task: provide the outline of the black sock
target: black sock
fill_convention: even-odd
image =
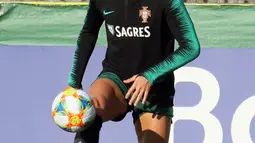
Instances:
[[[94,122],[93,123],[89,128],[77,133],[76,134],[75,138],[74,143],[99,143],[99,133],[102,126],[102,119],[101,117],[97,115]]]

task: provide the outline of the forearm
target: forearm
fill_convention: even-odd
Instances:
[[[76,88],[80,88],[82,87],[81,84],[85,70],[91,55],[95,46],[96,41],[97,39],[97,35],[83,34],[81,32],[81,34],[77,42],[77,45],[74,56],[72,68],[69,77],[68,84],[72,87]],[[80,40],[82,39],[87,39],[85,40]],[[86,47],[88,48],[83,48]]]
[[[150,68],[146,71],[141,74],[142,75],[148,79],[152,84],[159,78],[170,72],[171,72],[185,65],[193,60],[198,57],[198,56],[200,52],[200,44],[197,37],[194,26],[190,17],[182,0],[170,0],[166,5],[165,12],[166,20],[173,36],[177,41],[179,44],[179,48],[174,52],[168,56],[165,60]]]
[[[191,48],[181,48],[177,49],[174,53],[168,56],[165,60],[154,66],[150,68],[141,74],[143,76],[151,83],[154,84],[156,80],[168,73],[173,71],[181,67],[195,59],[199,55],[199,51],[200,51],[198,47],[199,47],[195,42],[194,45],[191,45]]]
[[[81,88],[82,86],[81,84],[85,70],[96,43],[98,36],[99,31],[102,24],[104,20],[100,12],[97,8],[97,6],[94,0],[90,0],[90,2],[88,10],[86,17],[84,21],[84,24],[77,41],[76,51],[75,51],[73,63],[71,71],[69,77],[68,82],[69,86],[73,87],[74,88]]]

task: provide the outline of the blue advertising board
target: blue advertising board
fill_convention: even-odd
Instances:
[[[193,62],[175,71],[176,81],[175,116],[169,143],[251,143],[255,142],[255,88],[254,84],[255,78],[255,68],[254,64],[255,58],[255,49],[227,49],[207,48],[202,50],[200,57]],[[1,125],[0,138],[1,143],[13,142],[30,143],[71,143],[73,139],[74,134],[66,132],[57,127],[53,121],[51,115],[51,105],[56,95],[65,88],[73,59],[74,47],[42,47],[20,46],[0,46],[0,91],[1,102],[0,107],[1,111],[0,120]],[[108,122],[103,125],[100,142],[105,143],[113,143],[117,142],[126,143],[133,143],[137,142],[130,114],[121,122]],[[106,49],[102,47],[97,47],[92,56],[83,79],[84,90],[87,91],[90,85],[95,79],[102,68],[101,65]]]

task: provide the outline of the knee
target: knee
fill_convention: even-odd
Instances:
[[[108,88],[104,87],[104,89],[102,86],[101,91],[99,87],[101,86],[93,86],[88,92],[88,93],[92,98],[92,102],[94,107],[95,107],[97,115],[98,115],[103,118],[104,121],[111,120],[117,116],[126,112],[126,108],[127,108],[126,102],[120,100],[117,96],[118,96],[115,92],[113,88],[109,87]]]
[[[92,102],[95,108],[97,113],[100,115],[102,114],[103,115],[112,113],[116,113],[114,112],[121,114],[119,113],[123,113],[126,112],[127,108],[127,107],[126,103],[121,101],[114,97],[109,97],[103,94],[98,94],[98,95],[93,97],[92,100]]]
[[[137,137],[138,143],[142,143],[143,135],[142,129],[141,125],[140,120],[136,120],[135,125],[135,129]]]
[[[139,133],[137,133],[137,137],[138,143],[142,143],[143,141],[143,133],[141,132]]]
[[[135,123],[136,130],[139,143],[167,143],[169,139],[170,131],[170,120],[169,118],[165,116],[161,116],[157,115],[155,116],[151,113],[146,113],[140,116],[140,117]]]
[[[97,115],[98,115],[103,118],[109,118],[107,117],[112,115],[111,114],[116,112],[119,110],[114,110],[114,106],[117,106],[117,102],[113,100],[115,99],[114,98],[107,94],[98,92],[93,94],[93,92],[89,93],[91,95],[92,99],[93,106],[95,107]]]
[[[140,140],[141,142],[142,143],[168,143],[169,140],[168,137],[160,135],[160,133],[153,130],[148,129],[148,130],[143,131],[143,135]]]
[[[92,103],[98,113],[99,112],[102,110],[104,110],[102,111],[106,110],[107,101],[106,100],[104,97],[104,95],[99,93],[95,94],[94,94],[90,92],[89,91],[89,95],[91,95],[92,99]]]

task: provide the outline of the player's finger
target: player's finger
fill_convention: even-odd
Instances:
[[[123,81],[125,83],[129,83],[134,82],[137,76],[135,75],[130,78]]]
[[[70,89],[71,89],[74,88],[69,85],[67,85],[65,89],[65,90]]]
[[[139,93],[139,90],[136,90],[133,94],[129,102],[129,105],[131,105],[135,102],[134,101],[137,97]]]
[[[145,90],[144,93],[143,97],[142,104],[146,104],[145,103],[148,97],[149,90]]]
[[[141,90],[138,95],[134,104],[134,106],[137,106],[139,102],[139,100],[140,102],[144,94],[144,90]]]
[[[131,94],[133,93],[135,89],[135,85],[133,84],[128,91],[125,96],[126,99],[129,99]]]

